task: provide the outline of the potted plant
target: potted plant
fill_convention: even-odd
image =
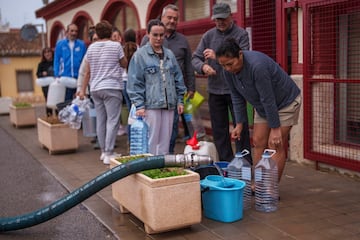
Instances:
[[[178,168],[168,168],[160,170],[148,170],[128,176],[112,184],[112,194],[114,199],[118,202],[122,213],[130,212],[138,218],[144,223],[145,232],[149,234],[158,233],[190,226],[201,222],[201,205],[200,182],[200,178],[198,174],[192,171]],[[122,163],[124,159],[129,158],[129,156],[113,158],[110,161],[110,167],[113,168]]]
[[[31,126],[35,126],[36,124],[36,117],[35,108],[32,104],[25,102],[15,102],[9,106],[9,108],[10,122],[16,127]]]
[[[66,124],[60,122],[57,116],[49,116],[47,117],[37,118],[38,139],[42,147],[48,148],[49,154],[52,154],[62,152],[68,152],[75,151],[79,148],[78,135],[78,130],[71,128]]]

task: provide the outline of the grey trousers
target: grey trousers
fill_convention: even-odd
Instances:
[[[149,128],[149,149],[151,154],[156,155],[161,155],[168,154],[169,150],[170,140],[172,132],[174,116],[174,110],[158,109],[147,109],[145,113],[146,115],[144,121],[148,124]]]
[[[90,92],[94,101],[96,113],[96,127],[97,135],[101,151],[107,155],[112,155],[114,147],[120,122],[120,116],[123,98],[121,90],[108,89]]]

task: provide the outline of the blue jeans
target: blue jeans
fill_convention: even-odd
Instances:
[[[179,113],[178,115],[177,107],[174,112],[174,119],[172,133],[170,140],[169,153],[172,154],[174,153],[175,143],[176,145],[176,139],[178,135]],[[185,119],[183,114],[181,114],[182,121],[184,130],[184,137],[192,137],[190,136],[189,135],[189,131],[186,124]]]
[[[76,88],[66,88],[65,99],[65,101],[74,99],[74,98],[76,92]]]

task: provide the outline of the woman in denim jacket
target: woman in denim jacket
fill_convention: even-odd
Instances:
[[[135,52],[129,64],[127,89],[131,102],[136,106],[136,115],[141,116],[149,126],[149,145],[150,153],[154,155],[162,155],[168,153],[174,116],[173,112],[176,107],[179,114],[183,114],[183,97],[186,91],[186,88],[183,81],[183,75],[174,55],[170,49],[163,47],[165,28],[163,24],[160,20],[155,19],[148,22],[147,31],[149,38],[149,42]]]

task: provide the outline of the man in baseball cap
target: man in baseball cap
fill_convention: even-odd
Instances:
[[[230,110],[233,124],[235,123],[235,119],[231,97],[230,89],[226,81],[223,76],[223,69],[216,59],[215,50],[220,47],[225,39],[231,38],[235,40],[242,50],[249,50],[249,36],[245,29],[241,28],[235,24],[231,13],[231,9],[229,5],[225,3],[218,3],[213,6],[212,19],[216,26],[208,30],[202,37],[196,49],[193,54],[192,63],[194,68],[197,73],[206,75],[208,78],[207,86],[208,98],[208,103],[213,137],[220,161],[232,161],[234,154],[232,147],[232,142],[229,133],[229,108]],[[245,149],[251,152],[250,136],[247,122],[245,122],[240,139],[235,139],[236,152],[240,152]],[[249,162],[253,162],[250,153],[246,157]]]
[[[229,5],[225,3],[218,3],[213,6],[213,13],[212,20],[217,19],[225,19],[229,17],[231,13],[231,10]]]

